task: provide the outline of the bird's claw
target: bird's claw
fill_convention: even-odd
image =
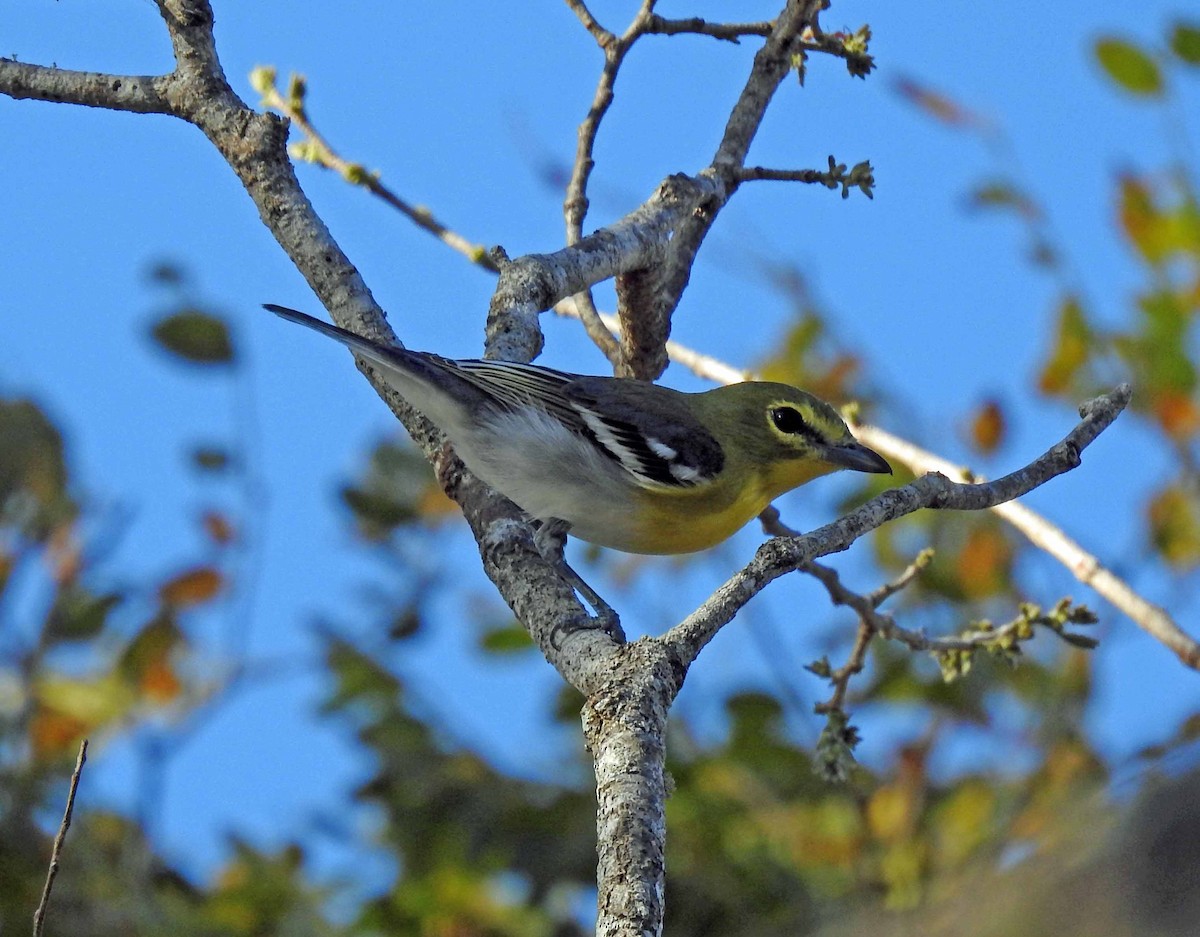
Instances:
[[[606,605],[593,616],[585,614],[572,616],[554,626],[550,635],[550,644],[553,649],[560,650],[565,639],[578,632],[588,630],[603,630],[616,644],[624,644],[627,640],[618,616],[614,610]]]

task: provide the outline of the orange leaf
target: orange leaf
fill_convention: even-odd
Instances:
[[[1006,420],[1000,405],[994,400],[988,400],[978,410],[972,420],[970,433],[972,443],[982,453],[989,454],[995,451],[1002,441],[1006,430]]]
[[[899,94],[911,103],[936,119],[951,126],[983,126],[986,122],[969,110],[945,95],[915,81],[907,77],[901,77],[895,81],[894,85]]]
[[[149,662],[140,676],[139,687],[144,696],[152,703],[163,705],[170,703],[179,695],[182,685],[167,656],[163,655]]]
[[[1175,439],[1187,439],[1200,430],[1200,409],[1190,396],[1177,392],[1165,391],[1156,395],[1152,403],[1154,414],[1165,431]]]
[[[209,537],[218,545],[225,546],[233,542],[236,538],[236,532],[232,523],[225,515],[213,510],[208,510],[201,516],[202,524]]]
[[[1013,556],[1011,544],[1002,532],[992,525],[974,528],[970,533],[957,560],[956,569],[964,595],[970,598],[980,598],[997,593],[1003,589],[1008,580]]]
[[[73,749],[89,730],[90,726],[76,717],[39,705],[30,722],[30,737],[35,758],[41,759],[54,756]]]
[[[209,601],[219,593],[224,583],[221,573],[215,568],[208,566],[201,566],[182,573],[166,583],[160,588],[159,597],[164,604],[181,608],[199,604]]]

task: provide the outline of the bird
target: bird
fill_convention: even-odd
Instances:
[[[834,407],[810,393],[780,382],[746,381],[691,394],[637,379],[573,374],[538,365],[487,359],[448,359],[435,354],[381,344],[288,307],[264,303],[266,310],[338,341],[365,358],[387,384],[445,433],[459,458],[471,472],[522,509],[552,539],[565,533],[594,544],[634,554],[685,554],[707,549],[731,536],[782,494],[841,468],[868,473],[892,473],[884,457],[856,440]],[[564,562],[564,573],[599,613],[598,595]]]

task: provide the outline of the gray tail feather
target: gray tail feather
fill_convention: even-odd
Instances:
[[[386,381],[415,407],[446,430],[463,422],[470,409],[493,405],[495,399],[464,378],[451,364],[435,356],[378,343],[290,308],[274,304],[264,304],[264,308],[287,320],[312,329],[345,345],[376,363],[381,369]]]
[[[263,307],[284,319],[312,329],[341,343],[373,359],[388,363],[403,358],[403,349],[388,347],[331,324],[325,322],[297,310],[280,305],[267,303]]]

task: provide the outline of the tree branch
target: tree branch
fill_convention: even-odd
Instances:
[[[88,739],[81,740],[76,762],[71,778],[64,814],[53,843],[48,872],[39,903],[33,914],[33,937],[42,937],[45,915],[48,909],[53,885],[58,872],[61,854],[70,825],[76,796],[87,754]]]
[[[1023,534],[1031,543],[1057,559],[1083,584],[1091,588],[1131,619],[1136,625],[1172,651],[1187,666],[1200,671],[1200,644],[1180,627],[1164,608],[1148,601],[1056,525],[1027,507],[1016,503],[1003,503],[991,509]],[[887,457],[903,463],[916,472],[938,472],[956,478],[978,477],[967,468],[955,465],[913,444],[874,426],[860,425],[855,427],[855,433],[861,440]]]
[[[12,98],[64,103],[142,113],[173,114],[167,91],[172,76],[131,76],[68,70],[18,62],[8,58],[0,58],[0,91]]]
[[[689,34],[709,36],[739,45],[741,37],[752,36],[765,37],[769,35],[774,24],[766,21],[751,23],[711,23],[699,17],[683,19],[667,19],[658,15],[652,15],[649,19],[646,29],[647,33],[672,36]]]
[[[736,170],[742,166],[773,95],[792,64],[792,48],[806,28],[815,27],[817,14],[825,5],[825,0],[788,0],[761,49],[757,52],[749,76],[727,122],[724,135],[710,165],[697,176],[711,185],[712,195],[682,222],[671,241],[662,268],[632,278],[625,286],[638,305],[622,302],[622,291],[618,283],[618,314],[621,319],[623,342],[632,371],[639,377],[653,378],[662,373],[668,361],[663,347],[670,333],[672,315],[690,279],[695,256],[717,216],[737,187]]]
[[[1113,422],[1130,400],[1131,388],[1126,384],[1081,406],[1082,420],[1063,440],[1028,465],[991,483],[957,484],[938,473],[930,473],[901,488],[892,489],[876,496],[849,514],[800,538],[775,538],[760,547],[751,563],[721,586],[702,606],[661,637],[685,665],[689,665],[720,628],[729,622],[743,605],[773,580],[816,558],[845,550],[859,537],[883,524],[923,508],[963,510],[982,510],[1011,500],[1080,465],[1080,452]]]
[[[598,903],[597,935],[638,935],[661,933],[665,886],[665,803],[666,799],[665,744],[668,712],[687,671],[660,641],[645,639],[626,646],[613,666],[608,680],[590,696],[583,710],[583,728],[594,763],[597,785]]]
[[[212,33],[212,10],[207,0],[155,0],[170,35],[177,69],[163,78],[141,79],[140,98],[129,91],[125,97],[102,79],[87,79],[54,80],[53,70],[7,62],[0,66],[0,93],[26,97],[31,89],[73,103],[130,109],[147,94],[145,86],[159,90],[167,112],[200,128],[241,180],[265,224],[339,325],[384,343],[395,342],[395,336],[362,277],[337,244],[300,186],[286,151],[287,122],[252,110],[232,91],[221,68]],[[358,366],[432,463],[445,489],[458,501],[478,543],[486,573],[563,677],[585,694],[599,682],[616,645],[600,631],[579,631],[556,650],[549,640],[559,626],[588,615],[572,591],[536,548],[519,509],[474,479],[445,446],[442,435],[360,361]],[[510,315],[500,329],[492,327],[489,353],[527,361],[542,340],[536,322]],[[579,253],[591,273],[605,266],[594,261],[604,237],[595,235]],[[564,296],[578,290],[578,279],[563,273]],[[519,266],[500,282],[513,284]],[[609,265],[617,262],[605,253]]]

